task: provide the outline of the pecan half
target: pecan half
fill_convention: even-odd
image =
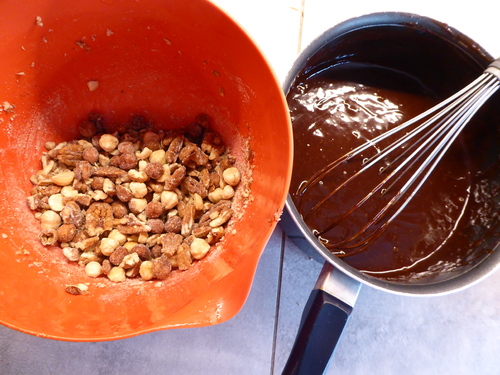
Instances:
[[[183,166],[179,166],[167,179],[165,182],[165,190],[172,190],[176,188],[181,183],[184,178],[186,174],[186,168]]]
[[[84,147],[79,144],[71,144],[61,148],[57,153],[57,160],[61,163],[63,163],[69,166],[75,167],[77,162],[83,160],[83,155]]]

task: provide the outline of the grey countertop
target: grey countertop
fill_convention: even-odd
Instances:
[[[122,340],[93,343],[63,342],[31,336],[5,327],[0,327],[0,375],[97,374],[205,374],[280,374],[294,341],[303,308],[314,285],[322,265],[309,257],[292,243],[277,226],[261,258],[249,297],[239,314],[223,324],[201,328],[165,330]],[[326,374],[454,374],[500,374],[500,277],[497,273],[464,291],[440,297],[408,297],[391,294],[363,286],[353,312]],[[449,1],[438,2],[425,0],[401,5],[401,1],[380,0],[376,2],[358,1],[355,5],[328,0],[215,0],[240,22],[261,46],[281,79],[299,51],[320,32],[347,18],[377,11],[389,10],[413,12],[429,16],[448,23],[469,35],[494,55],[500,55],[498,35],[493,35],[486,25],[497,24],[498,15],[491,11],[485,11],[492,2],[480,1],[463,9]]]

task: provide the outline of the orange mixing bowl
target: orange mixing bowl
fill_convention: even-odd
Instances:
[[[90,0],[68,3],[62,0],[5,0],[0,3],[0,14],[4,15],[0,28],[0,109],[0,150],[2,157],[0,172],[1,215],[0,220],[0,323],[30,334],[63,340],[94,341],[123,338],[160,329],[203,326],[220,323],[234,316],[242,306],[248,294],[259,258],[274,228],[286,198],[291,171],[292,140],[288,111],[280,85],[268,63],[253,41],[230,17],[209,1],[197,0]],[[252,198],[243,217],[234,224],[235,233],[227,234],[221,249],[214,251],[188,271],[176,274],[161,283],[132,281],[116,284],[104,278],[91,279],[85,275],[83,268],[67,262],[60,251],[43,248],[38,241],[39,224],[25,203],[32,187],[29,178],[40,166],[40,158],[45,142],[69,140],[78,137],[78,123],[92,111],[100,112],[107,122],[126,122],[135,114],[142,114],[160,127],[170,129],[188,125],[200,111],[211,115],[214,130],[219,132],[241,164],[250,163],[253,169]],[[89,283],[89,293],[74,297],[65,292],[66,284]],[[95,91],[89,90],[88,81],[97,81],[99,85]],[[244,145],[249,147],[251,158],[245,159]]]

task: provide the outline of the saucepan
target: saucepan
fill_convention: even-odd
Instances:
[[[477,116],[484,127],[467,129],[463,141],[474,154],[483,154],[481,167],[471,173],[486,176],[479,182],[470,185],[471,198],[467,203],[468,207],[456,221],[461,225],[462,251],[458,256],[459,243],[455,241],[445,254],[438,255],[426,268],[414,273],[411,263],[395,278],[359,270],[349,257],[339,258],[326,248],[305,222],[293,198],[294,177],[298,172],[295,166],[292,175],[292,185],[281,224],[286,234],[308,255],[324,264],[316,285],[305,307],[296,340],[283,374],[321,374],[325,369],[351,313],[361,286],[371,287],[392,293],[413,296],[436,296],[458,291],[470,286],[491,274],[499,265],[500,220],[498,216],[500,200],[499,186],[500,182],[499,104],[500,98],[497,93]],[[391,12],[371,14],[348,20],[326,31],[311,43],[298,57],[283,84],[284,91],[287,95],[297,87],[299,81],[306,93],[309,77],[331,71],[337,71],[332,80],[353,82],[383,87],[385,76],[378,76],[379,68],[383,68],[400,77],[392,81],[400,86],[396,89],[411,93],[417,86],[424,89],[429,96],[437,100],[442,100],[466,85],[482,72],[492,59],[489,54],[466,36],[450,26],[429,18],[413,14]],[[295,147],[302,142],[295,128],[297,121],[292,113]],[[333,137],[325,147],[342,148],[342,142]],[[306,156],[295,154],[295,163]],[[313,150],[309,155],[321,154],[321,150]],[[446,204],[436,199],[434,205]],[[479,203],[486,194],[487,200]]]
[[[291,174],[292,142],[289,115],[281,86],[265,57],[247,33],[228,15],[208,0],[92,0],[69,3],[58,0],[7,1],[0,2],[2,18],[0,25],[0,150],[2,162],[0,169],[0,323],[23,332],[47,338],[76,341],[97,341],[124,338],[161,329],[204,326],[222,323],[235,315],[243,305],[249,292],[260,256],[284,206]],[[78,137],[78,124],[87,119],[90,112],[99,112],[107,124],[128,124],[133,116],[141,115],[160,129],[179,129],[193,122],[200,113],[208,114],[212,130],[219,133],[247,174],[249,190],[241,196],[241,214],[234,217],[234,229],[227,233],[220,246],[187,271],[172,275],[164,281],[111,283],[106,277],[91,278],[85,275],[84,268],[69,262],[58,248],[45,248],[39,241],[40,224],[25,202],[33,187],[29,178],[42,167],[40,160],[46,142],[69,141]],[[87,284],[87,293],[80,295],[67,294],[66,285]]]

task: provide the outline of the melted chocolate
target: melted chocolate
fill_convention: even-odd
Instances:
[[[406,120],[412,118],[459,89],[481,73],[484,67],[474,61],[461,50],[424,33],[410,28],[384,27],[376,30],[362,29],[319,52],[296,79],[287,96],[294,131],[295,145],[295,157],[291,188],[292,198],[308,226],[327,247],[351,236],[354,228],[358,228],[394,194],[375,197],[361,210],[334,228],[329,225],[339,218],[339,212],[345,212],[379,181],[378,173],[366,174],[310,212],[343,180],[341,168],[323,176],[320,182],[301,194],[301,190],[317,171],[321,171],[330,163],[362,143]],[[350,265],[367,274],[390,280],[420,281],[473,266],[487,255],[499,242],[499,174],[500,168],[499,137],[500,111],[492,109],[500,102],[497,94],[468,126],[448,151],[428,180],[409,204],[381,236],[362,251],[331,250]],[[412,46],[410,53],[407,46]]]

